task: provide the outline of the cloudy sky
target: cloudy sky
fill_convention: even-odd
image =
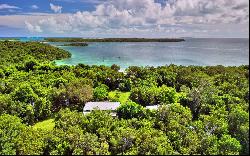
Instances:
[[[249,0],[0,0],[0,36],[55,36],[88,37],[187,37],[242,38],[248,38],[249,34]]]

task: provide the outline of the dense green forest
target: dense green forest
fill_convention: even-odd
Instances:
[[[50,42],[180,42],[185,41],[184,39],[174,38],[142,38],[103,38],[99,39],[99,38],[94,39],[86,38],[46,38],[43,40]]]
[[[249,65],[235,67],[209,66],[205,67],[193,66],[180,66],[172,65],[157,67],[130,67],[124,72],[119,72],[119,66],[115,65],[109,66],[90,66],[82,64],[74,66],[56,66],[53,60],[66,58],[70,57],[70,53],[52,46],[35,42],[13,42],[5,41],[0,43],[0,155],[12,154],[25,155],[31,154],[48,155],[57,154],[64,155],[119,154],[138,154],[142,155],[167,154],[199,154],[210,155],[219,154],[223,155],[240,154],[249,154]],[[86,101],[108,101],[119,101],[123,104],[117,109],[118,117],[112,117],[109,112],[96,110],[86,115],[81,112]],[[161,104],[157,110],[147,110],[145,106]]]

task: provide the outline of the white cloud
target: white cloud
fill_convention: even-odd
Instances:
[[[38,32],[39,33],[43,31],[41,29],[40,26],[36,25],[33,25],[26,21],[25,20],[25,24],[27,28],[30,32]]]
[[[37,9],[40,8],[36,5],[32,5],[31,8],[33,9]]]
[[[5,9],[21,9],[19,7],[6,4],[0,4],[0,10]]]
[[[56,13],[61,13],[62,9],[62,6],[58,6],[51,3],[50,2],[50,6],[51,10],[52,10]]]
[[[233,32],[225,35],[238,35],[247,36],[249,33],[248,24],[249,26],[249,2],[246,0],[171,0],[165,0],[165,6],[152,0],[110,0],[97,5],[95,11],[79,11],[73,14],[57,14],[35,15],[30,15],[26,27],[33,31],[54,34],[98,35],[120,35],[127,36],[125,35],[153,36],[157,37],[162,36],[178,36],[221,35],[229,32],[222,29],[225,27]],[[61,12],[62,7],[50,4],[52,10],[57,13]]]

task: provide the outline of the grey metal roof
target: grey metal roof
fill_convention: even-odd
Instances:
[[[153,105],[151,106],[146,106],[146,109],[155,110],[157,110],[159,106],[160,105]]]
[[[85,105],[84,109],[82,110],[86,111],[90,111],[95,109],[96,108],[100,110],[115,110],[120,106],[120,102],[87,102]]]

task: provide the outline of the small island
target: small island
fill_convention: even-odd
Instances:
[[[81,42],[78,42],[74,43],[67,43],[59,46],[88,46],[88,44],[86,43]]]
[[[181,42],[186,40],[179,38],[90,38],[92,39],[88,38],[44,38],[44,41],[51,42]]]

